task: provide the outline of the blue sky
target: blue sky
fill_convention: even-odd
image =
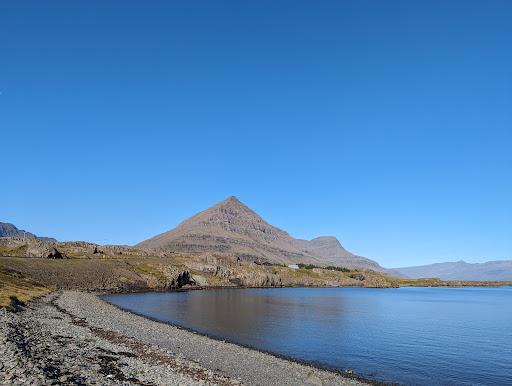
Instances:
[[[0,220],[57,239],[132,244],[176,225],[180,221],[230,195],[238,197],[272,223],[303,239],[332,233],[348,248],[390,267],[462,259],[473,261],[512,258],[512,3],[508,1],[215,1],[43,1],[11,1],[0,2],[0,112],[2,183],[0,191]]]

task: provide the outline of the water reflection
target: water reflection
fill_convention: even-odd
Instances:
[[[285,289],[274,289],[270,292],[266,289],[222,289],[224,290],[196,291],[170,294],[160,293],[151,293],[123,295],[115,295],[109,299],[117,302],[123,298],[129,301],[121,306],[135,312],[151,316],[159,320],[173,323],[185,327],[189,327],[222,339],[231,339],[231,335],[236,336],[238,342],[253,346],[271,341],[277,335],[281,339],[295,339],[302,338],[305,326],[311,326],[313,336],[317,328],[326,329],[340,328],[344,320],[344,299],[337,296],[324,296],[321,300],[310,296],[290,297]]]
[[[107,300],[121,307],[165,322],[169,322],[227,340],[339,369],[352,368],[361,374],[389,381],[418,385],[444,384],[457,385],[479,385],[512,384],[512,316],[512,288],[476,289],[410,288],[380,290],[376,289],[284,289],[246,289],[195,291],[184,293],[151,293],[106,296]]]

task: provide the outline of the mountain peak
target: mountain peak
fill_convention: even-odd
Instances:
[[[219,207],[239,207],[248,208],[245,204],[240,201],[236,196],[230,196],[225,199],[221,201],[217,204],[212,207],[212,208]]]
[[[176,228],[139,243],[136,247],[166,252],[169,251],[194,254],[209,253],[222,253],[246,260],[265,261],[288,264],[303,263],[338,265],[349,267],[361,267],[382,270],[375,262],[352,254],[344,249],[336,238],[331,236],[323,236],[310,241],[295,239],[286,232],[268,223],[264,219],[234,196],[230,196],[222,201],[182,222]]]
[[[338,239],[334,236],[319,236],[315,238],[309,241],[313,242],[327,242],[341,244]]]
[[[221,202],[232,203],[241,203],[241,202],[236,196],[232,195],[228,197],[224,200]]]
[[[260,216],[234,196],[229,196],[229,197],[200,213],[190,219],[200,220],[204,222],[210,222],[225,221],[229,222],[235,218],[239,219],[243,219],[246,221],[251,221],[260,223],[264,221]]]

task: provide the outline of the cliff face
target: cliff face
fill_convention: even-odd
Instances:
[[[168,252],[193,253],[223,253],[244,260],[250,260],[274,263],[289,264],[304,263],[309,264],[342,266],[352,268],[383,270],[376,262],[353,254],[345,250],[335,237],[321,237],[309,241],[294,238],[284,231],[268,223],[264,219],[241,202],[235,197],[230,197],[206,210],[201,212],[186,220],[173,229],[142,242],[135,247],[161,254]]]

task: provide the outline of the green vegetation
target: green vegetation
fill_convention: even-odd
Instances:
[[[425,278],[421,279],[399,279],[399,282],[400,286],[416,286],[420,287],[439,286],[447,285],[447,282],[443,282],[443,281],[437,278]]]
[[[347,268],[344,267],[328,266],[323,269],[330,270],[344,272],[351,272],[351,270]]]
[[[300,269],[310,269],[319,268],[321,267],[311,264],[306,264],[301,263],[297,264]]]
[[[322,267],[311,264],[304,264],[300,263],[296,265],[298,265],[300,269],[321,269],[334,271],[345,272],[351,272],[351,270],[347,268],[343,267],[332,266]]]
[[[133,267],[134,271],[135,271],[142,274],[155,276],[158,279],[159,283],[163,284],[167,283],[168,279],[166,275],[160,270],[156,267],[151,265],[142,263],[143,264],[138,264]]]
[[[321,279],[321,275],[319,273],[315,272],[310,269],[300,268],[302,269],[291,270],[291,276],[296,278],[307,277],[312,278]]]

